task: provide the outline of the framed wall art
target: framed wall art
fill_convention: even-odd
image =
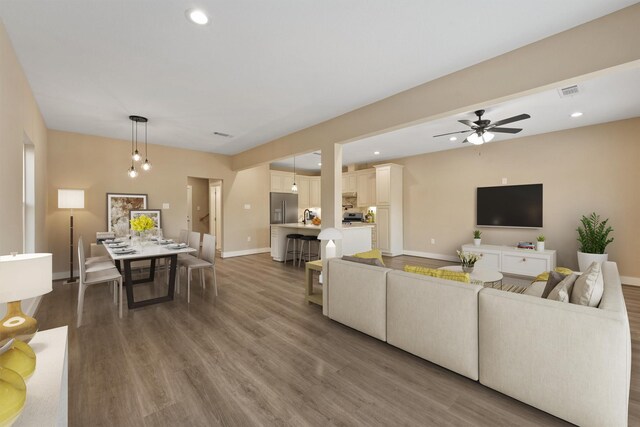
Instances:
[[[107,193],[107,230],[114,232],[118,236],[124,236],[129,234],[130,224],[129,226],[130,211],[135,210],[143,210],[147,209],[147,194]]]

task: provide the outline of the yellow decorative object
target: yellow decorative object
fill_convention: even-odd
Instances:
[[[547,281],[549,277],[549,272],[543,272],[538,275],[532,282],[533,283],[539,281]],[[561,274],[568,275],[569,275],[573,273],[574,272],[570,269],[565,267],[557,267],[553,270]]]
[[[130,220],[131,228],[135,231],[140,232],[148,230],[155,228],[155,224],[154,220],[149,217],[145,215],[141,215],[137,217]]]
[[[0,427],[9,426],[15,421],[22,411],[26,400],[26,386],[23,378],[17,373],[10,369],[0,366]]]
[[[381,251],[378,249],[373,249],[367,252],[357,253],[352,256],[359,258],[368,259],[378,259],[382,264],[384,267],[384,260],[383,262]]]
[[[470,277],[469,273],[435,269],[419,266],[405,265],[403,271],[413,273],[434,277],[466,283],[470,283]]]
[[[28,343],[34,336],[38,329],[37,321],[23,312],[21,308],[21,301],[13,301],[7,303],[7,312],[4,318],[0,320],[0,346],[4,345],[12,338]]]
[[[0,366],[10,369],[18,373],[26,380],[32,375],[35,370],[36,364],[36,355],[28,344],[18,340],[15,340],[11,347],[7,351],[0,355]]]

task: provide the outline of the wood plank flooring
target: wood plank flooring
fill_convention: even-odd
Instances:
[[[219,296],[214,298],[211,286],[203,292],[195,273],[190,306],[186,302],[186,278],[181,295],[171,302],[125,312],[123,319],[119,319],[107,285],[95,285],[86,291],[83,327],[75,329],[77,285],[54,284],[54,291],[44,297],[37,316],[42,330],[69,324],[69,426],[238,426],[269,425],[311,426],[480,425],[568,425],[561,420],[485,387],[480,384],[332,321],[322,315],[321,307],[304,302],[304,270],[272,261],[267,254],[217,260]],[[632,330],[633,360],[629,425],[639,425],[640,419],[640,288],[624,287]],[[403,256],[385,261],[396,268],[408,263],[437,267],[443,262]],[[163,274],[158,274],[155,285],[137,285],[136,292],[161,292]]]

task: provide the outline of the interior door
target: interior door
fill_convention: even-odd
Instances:
[[[190,233],[192,230],[192,217],[193,213],[192,198],[192,187],[191,185],[187,185],[187,228]]]

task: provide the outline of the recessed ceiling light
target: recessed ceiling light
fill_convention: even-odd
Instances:
[[[581,112],[575,112],[571,114],[571,117],[575,118],[578,117],[582,116],[584,114]]]
[[[379,151],[376,151],[372,154],[377,155],[381,154],[380,153]]]
[[[322,163],[318,163],[318,166],[322,166]]]
[[[457,141],[457,137],[453,136],[449,138],[449,141]]]
[[[202,10],[196,9],[190,9],[186,11],[186,15],[189,20],[196,24],[201,25],[205,25],[209,22],[209,18]]]

